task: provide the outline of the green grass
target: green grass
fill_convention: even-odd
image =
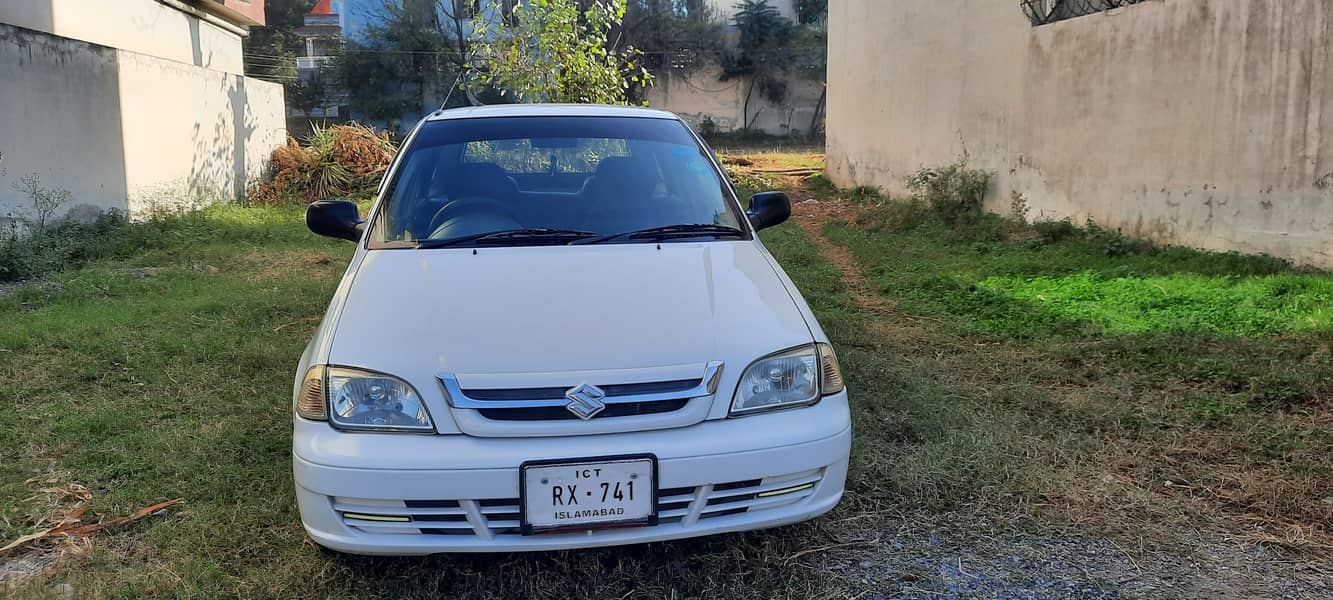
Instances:
[[[1187,481],[1196,504],[1176,507],[1199,518],[1243,517],[1230,525],[1255,539],[1299,546],[1311,542],[1302,527],[1324,528],[1333,514],[1324,498],[1333,486],[1333,438],[1328,427],[1333,391],[1333,275],[1293,267],[1271,257],[1201,252],[1182,248],[1158,248],[1093,227],[1058,237],[1033,237],[1029,228],[989,215],[950,226],[920,208],[893,204],[868,209],[852,222],[826,223],[822,232],[848,250],[875,290],[909,318],[930,323],[929,343],[944,355],[940,379],[969,387],[1014,420],[1017,436],[1003,441],[997,452],[1018,451],[1029,472],[1045,476],[1010,488],[1036,502],[1086,503],[1091,496],[1112,493],[1087,483],[1089,476],[1127,483],[1111,486],[1116,494],[1140,497],[1082,507],[1087,519],[1114,527],[1147,525],[1130,513],[1107,519],[1131,505],[1146,510],[1170,506],[1153,500],[1164,480]],[[1269,524],[1264,531],[1245,518]]]
[[[1274,259],[1200,252],[1180,248],[1107,256],[1100,240],[1081,238],[1005,241],[1005,225],[996,218],[984,218],[977,224],[950,226],[932,219],[895,217],[887,226],[873,213],[860,224],[832,223],[825,228],[829,236],[863,258],[868,272],[886,295],[893,297],[907,310],[923,314],[948,315],[961,330],[1031,338],[1069,334],[1196,333],[1243,336],[1300,332],[1333,332],[1333,278],[1327,274],[1297,271]]]
[[[1061,320],[1088,323],[1095,329],[1106,334],[1142,333],[1155,331],[1188,332],[1200,331],[1239,336],[1270,334],[1307,330],[1316,331],[1333,331],[1333,278],[1288,274],[1255,277],[1211,276],[1183,273],[1160,276],[1109,275],[1093,270],[1062,276],[989,276],[978,283],[978,289],[999,294],[1005,298],[1035,306]]]

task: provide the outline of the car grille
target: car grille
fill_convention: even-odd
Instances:
[[[565,395],[572,386],[557,386],[497,389],[491,388],[464,388],[457,377],[450,373],[439,373],[439,378],[453,410],[473,410],[484,419],[503,422],[528,421],[565,421],[583,419],[568,408],[571,402]],[[610,383],[594,382],[602,395],[597,402],[603,406],[589,420],[597,421],[617,418],[672,413],[686,409],[692,399],[710,396],[715,392],[719,374],[723,366],[721,362],[711,362],[706,365],[699,378],[631,383]],[[681,426],[677,423],[669,426]]]
[[[570,420],[579,418],[567,409],[562,407],[535,407],[516,409],[482,409],[478,412],[485,418],[502,421],[529,421]],[[598,419],[657,414],[680,410],[688,403],[688,399],[664,400],[663,401],[639,402],[609,405],[591,418]]]
[[[562,406],[538,406],[515,408],[483,408],[478,411],[483,417],[494,420],[512,421],[565,420],[580,418]],[[690,398],[684,397],[675,399],[619,403],[608,403],[605,408],[593,417],[594,419],[657,414],[676,411],[685,407]],[[686,393],[700,385],[700,379],[600,386],[608,399],[646,394],[663,394]],[[563,396],[567,388],[521,388],[517,389],[468,389],[462,390],[469,398],[482,401],[524,401]]]
[[[542,388],[493,389],[463,389],[464,393],[472,399],[493,401],[504,400],[531,400],[545,398],[562,398],[569,387],[544,387]],[[608,397],[612,397],[664,392],[671,393],[688,391],[700,383],[699,379],[611,385],[600,386]]]
[[[478,536],[489,539],[499,536],[520,535],[519,499],[445,500],[377,500],[335,497],[332,505],[347,526],[365,533],[378,534]],[[823,476],[823,468],[790,475],[706,485],[658,489],[658,525],[683,524],[697,510],[696,521],[770,509],[798,502],[812,494]]]

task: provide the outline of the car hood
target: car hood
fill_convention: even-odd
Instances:
[[[736,378],[749,361],[772,352],[813,341],[810,327],[761,247],[749,241],[699,243],[643,244],[428,250],[369,250],[358,267],[335,326],[328,363],[386,371],[424,385],[440,370],[462,374],[551,374],[618,369],[637,370],[725,361],[727,374]]]

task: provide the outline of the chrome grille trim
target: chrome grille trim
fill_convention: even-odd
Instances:
[[[532,398],[517,400],[496,399],[492,400],[474,398],[467,395],[461,386],[455,374],[450,372],[440,372],[436,375],[444,388],[449,405],[454,408],[471,409],[512,409],[564,407],[571,401],[563,396],[554,398]],[[708,396],[715,394],[724,363],[720,360],[707,363],[702,376],[694,386],[687,389],[617,395],[608,395],[600,401],[606,404],[618,404],[656,402]],[[548,393],[553,388],[535,388],[544,393]],[[571,382],[570,387],[576,386],[580,382]],[[615,390],[615,385],[608,385],[611,389]]]

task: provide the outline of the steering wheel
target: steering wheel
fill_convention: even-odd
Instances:
[[[479,218],[478,220],[490,223],[503,222],[498,229],[519,228],[523,225],[521,221],[513,211],[492,199],[484,197],[466,197],[448,202],[437,211],[430,221],[428,230],[432,239],[442,237],[437,235],[444,226],[451,220],[466,216]]]

